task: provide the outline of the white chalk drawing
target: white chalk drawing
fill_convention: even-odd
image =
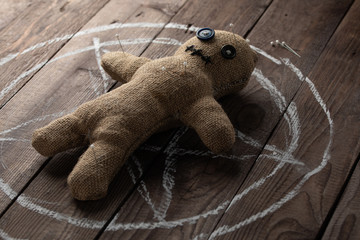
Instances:
[[[160,203],[156,207],[152,200],[148,189],[144,180],[139,180],[143,173],[143,168],[135,156],[132,156],[126,166],[129,174],[134,184],[139,181],[137,191],[154,213],[153,222],[124,223],[117,222],[120,217],[117,213],[105,231],[165,228],[171,229],[186,224],[195,224],[198,220],[224,213],[228,211],[249,193],[259,187],[278,173],[287,164],[305,168],[304,163],[294,158],[293,153],[298,147],[298,143],[301,132],[301,127],[295,102],[287,103],[283,95],[268,78],[264,76],[261,70],[256,68],[252,74],[255,79],[264,89],[268,91],[280,112],[284,112],[284,118],[288,125],[290,140],[286,145],[286,150],[282,150],[273,145],[268,144],[263,148],[273,154],[262,153],[257,160],[262,161],[266,159],[274,160],[277,164],[269,174],[257,180],[230,200],[225,200],[215,208],[199,214],[185,218],[167,221],[166,214],[171,204],[172,198],[172,190],[175,185],[176,162],[179,156],[202,156],[212,158],[221,158],[242,161],[257,156],[251,155],[236,156],[232,155],[216,155],[209,151],[204,151],[181,148],[177,143],[186,132],[187,128],[179,129],[163,153],[167,154],[162,179],[162,186],[164,190]],[[218,226],[213,232],[207,233],[203,232],[192,238],[194,239],[215,238],[237,230],[274,212],[280,208],[287,202],[295,197],[310,177],[320,172],[326,165],[330,158],[330,149],[333,139],[333,121],[326,105],[312,81],[308,78],[303,76],[302,72],[286,58],[277,59],[255,46],[250,47],[267,59],[277,65],[283,65],[292,71],[299,80],[307,84],[315,99],[325,114],[329,123],[329,141],[324,151],[319,165],[313,169],[306,172],[300,181],[287,193],[279,200],[270,206],[247,218],[242,219],[230,226],[226,225]],[[0,177],[0,190],[11,199],[18,197],[15,201],[21,206],[39,214],[83,228],[100,229],[104,226],[106,220],[101,221],[84,218],[77,218],[60,213],[42,205],[54,205],[58,203],[50,203],[21,194],[20,196]],[[106,47],[117,45],[117,41],[100,42],[100,38],[92,37],[93,45],[55,57],[49,61],[45,61],[24,72],[6,86],[0,93],[0,100],[25,77],[40,69],[47,64],[51,64],[61,59],[94,50],[96,62],[101,76],[102,91],[99,91],[99,83],[89,70],[89,77],[94,86],[90,86],[97,96],[108,88],[109,78],[100,66],[100,58],[101,52],[107,52]],[[105,31],[115,30],[121,28],[132,28],[136,27],[151,28],[161,28],[188,29],[187,25],[175,23],[117,23],[88,29],[80,32],[59,37],[37,44],[17,53],[12,53],[0,60],[0,67],[20,56],[31,52],[44,46],[81,36],[94,34]],[[29,144],[29,139],[17,139],[10,136],[12,132],[29,125],[54,119],[74,110],[67,111],[45,115],[28,121],[0,132],[0,142],[13,141],[23,142]],[[163,38],[150,39],[144,38],[140,39],[127,39],[121,40],[122,45],[140,44],[149,43],[175,45],[182,45],[177,39]],[[237,140],[259,149],[263,147],[258,141],[236,130],[236,136]],[[143,145],[142,150],[154,152],[160,151],[161,147],[157,146]],[[0,236],[5,239],[17,239],[12,237],[0,229]],[[189,30],[196,31],[197,27],[192,26]],[[1,144],[0,153],[0,161],[3,146]],[[2,161],[3,168],[7,168]]]

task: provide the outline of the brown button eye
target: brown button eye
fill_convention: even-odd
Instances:
[[[236,55],[236,49],[231,45],[226,45],[222,47],[221,52],[222,56],[227,59],[233,59]]]

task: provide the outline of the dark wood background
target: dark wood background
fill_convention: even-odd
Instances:
[[[360,168],[359,163],[360,103],[360,0],[289,1],[281,0],[202,0],[67,0],[26,0],[8,1],[2,0],[0,7],[0,238],[7,239],[275,239],[359,239],[360,235]],[[118,86],[99,66],[99,59],[104,52],[120,50],[115,35],[119,34],[124,50],[135,55],[154,59],[170,55],[200,27],[230,30],[229,23],[234,23],[233,31],[249,39],[251,44],[259,53],[259,62],[248,86],[238,94],[226,97],[220,101],[237,130],[237,139],[230,155],[214,155],[205,148],[194,131],[185,127],[154,135],[131,156],[110,187],[108,196],[100,201],[81,202],[73,199],[66,184],[66,178],[84,149],[74,149],[49,158],[42,157],[31,147],[30,140],[34,130],[73,110],[82,103],[94,98]],[[301,55],[300,59],[283,48],[273,48],[269,42],[278,40],[286,42]]]

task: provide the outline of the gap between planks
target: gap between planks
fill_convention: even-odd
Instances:
[[[246,180],[249,175],[262,154],[264,154],[265,147],[268,143],[284,117],[284,116],[288,110],[290,105],[298,94],[300,89],[305,83],[305,81],[302,81],[289,101],[284,111],[283,111],[276,124],[273,128],[270,134],[267,138],[261,150],[257,156],[255,161],[252,164],[243,181],[239,186],[233,197],[230,199],[229,206],[231,202],[236,196],[238,192],[245,183]],[[329,211],[327,216],[320,228],[318,234],[315,239],[321,239],[324,234],[329,223],[337,207],[355,169],[360,157],[360,152],[356,161],[353,165],[344,183],[344,184],[339,192],[337,197],[332,207]],[[320,52],[316,60],[309,71],[309,74],[318,62],[321,56],[325,50],[328,44],[339,27],[342,23],[356,0],[353,0],[346,10],[343,14],[340,20],[330,35]],[[245,39],[250,35],[252,31],[256,26],[256,25],[263,17],[263,16],[270,7],[274,0],[272,0],[270,4],[259,18],[252,27],[248,30],[244,36]],[[215,231],[223,218],[226,212],[225,210],[221,215],[214,227],[211,233]]]
[[[339,192],[336,198],[327,215],[323,223],[320,228],[318,233],[315,239],[321,239],[323,238],[325,233],[329,226],[329,224],[335,213],[338,207],[340,202],[344,195],[345,191],[347,188],[354,174],[356,168],[359,163],[360,159],[360,153],[359,153],[357,158],[350,170],[347,177],[344,182],[344,183]]]

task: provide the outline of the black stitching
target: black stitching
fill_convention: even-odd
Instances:
[[[200,50],[194,49],[191,54],[192,55],[194,55],[203,56],[202,51],[203,50]]]
[[[202,50],[200,49],[196,49],[194,45],[190,45],[192,46],[187,46],[185,50],[185,52],[190,51],[192,52],[190,53],[192,56],[197,55],[195,56],[200,56],[203,61],[205,61],[205,64],[211,63],[211,61],[210,56],[207,56],[203,55]]]
[[[187,46],[187,47],[185,51],[192,51],[194,49],[194,45],[190,45],[192,46]]]
[[[205,64],[212,63],[210,57],[211,56],[201,56],[202,60],[206,61],[205,62]]]

